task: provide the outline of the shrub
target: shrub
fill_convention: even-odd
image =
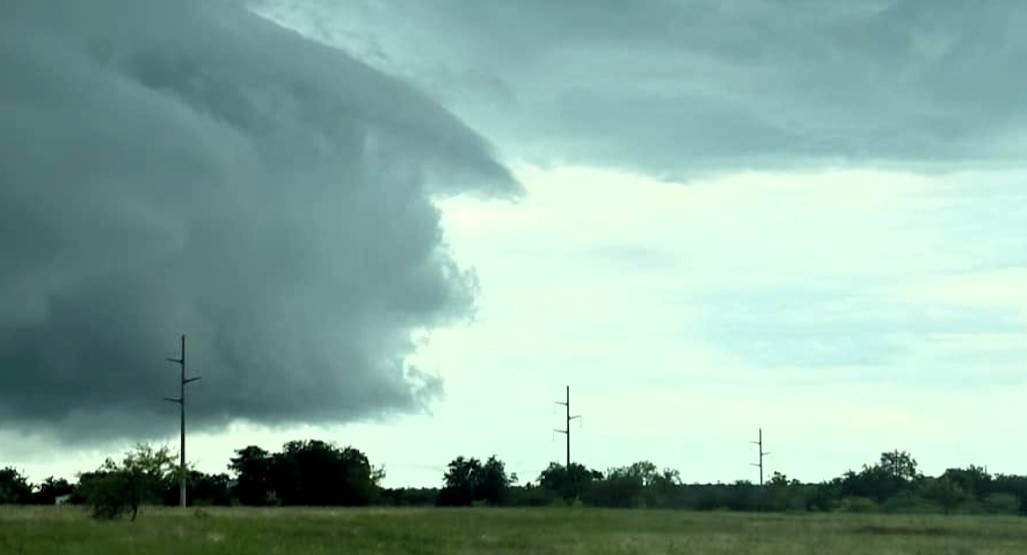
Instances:
[[[839,505],[838,509],[840,512],[851,513],[873,513],[878,511],[878,504],[871,499],[863,497],[848,497],[843,499]]]
[[[1020,509],[1020,500],[1014,495],[1006,493],[996,493],[985,496],[983,500],[983,506],[984,512],[991,514],[1017,514]]]
[[[132,522],[136,519],[139,508],[143,503],[158,500],[163,489],[174,476],[172,457],[166,447],[155,450],[146,445],[139,445],[135,450],[128,453],[119,465],[109,458],[97,472],[81,475],[79,492],[92,509],[93,518],[112,520],[130,512]]]

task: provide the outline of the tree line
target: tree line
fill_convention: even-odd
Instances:
[[[384,468],[373,466],[366,455],[357,449],[319,440],[289,441],[276,453],[252,445],[236,450],[224,473],[208,474],[186,468],[190,505],[303,506],[588,506],[613,508],[801,512],[845,512],[1027,514],[1027,476],[991,474],[981,467],[951,468],[936,477],[924,476],[911,454],[901,451],[882,452],[880,460],[821,483],[803,483],[776,472],[764,486],[745,481],[710,484],[685,483],[676,469],[659,468],[648,460],[600,471],[575,463],[568,467],[553,462],[536,477],[522,484],[495,455],[486,459],[460,456],[449,463],[437,488],[383,488]],[[33,485],[14,468],[0,469],[0,504],[52,504],[63,502],[88,506],[97,518],[111,519],[125,516],[134,519],[141,505],[178,505],[180,471],[170,450],[141,444],[129,451],[119,460],[109,459],[95,471],[79,473],[75,482],[52,477]]]

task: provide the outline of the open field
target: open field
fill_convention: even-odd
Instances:
[[[0,508],[0,554],[32,554],[114,555],[119,554],[311,554],[334,553],[361,554],[574,554],[741,554],[792,555],[802,554],[929,555],[1022,555],[1027,553],[1027,519],[1016,518],[831,515],[760,515],[583,509],[444,509],[206,509],[200,510],[144,509],[137,522],[93,522],[80,508]]]

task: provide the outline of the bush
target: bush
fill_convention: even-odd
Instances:
[[[982,503],[984,512],[991,514],[1017,514],[1020,510],[1020,500],[1014,495],[1006,493],[996,493],[985,496]]]
[[[26,504],[32,501],[32,489],[27,480],[20,472],[13,468],[7,467],[0,470],[0,504]]]
[[[172,458],[167,448],[155,450],[145,445],[141,445],[127,454],[120,465],[109,459],[96,472],[80,476],[79,492],[91,507],[94,518],[108,520],[119,518],[127,513],[131,513],[131,520],[135,521],[140,506],[144,503],[159,500],[162,492],[174,475]]]
[[[863,497],[847,497],[842,500],[838,507],[838,511],[848,513],[873,513],[878,511],[878,506],[876,502],[871,499]]]
[[[903,491],[893,496],[887,501],[882,506],[883,511],[889,513],[918,514],[929,514],[942,512],[943,508],[938,504],[922,497],[910,491]]]
[[[110,472],[108,473],[95,473],[87,478],[83,477],[80,482],[80,493],[92,509],[93,518],[104,520],[111,520],[119,518],[131,508],[133,521],[138,511],[138,504],[132,501],[128,492],[128,487],[123,476],[118,473]]]

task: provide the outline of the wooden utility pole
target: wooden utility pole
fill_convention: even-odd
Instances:
[[[570,411],[570,401],[569,386],[566,386],[566,397],[565,401],[557,401],[556,404],[565,406],[566,412],[565,429],[553,430],[566,436],[566,467],[569,473],[571,462],[571,436],[570,432],[571,428],[570,423],[574,419],[580,418],[580,415],[571,416]]]
[[[758,457],[758,463],[750,463],[754,466],[759,467],[760,486],[764,486],[764,467],[763,462],[764,456],[771,454],[763,451],[763,444],[762,427],[759,431],[758,441],[750,442],[757,445],[759,450]]]
[[[180,463],[179,467],[180,489],[180,506],[184,509],[187,505],[187,496],[186,445],[185,386],[200,379],[199,375],[191,378],[186,378],[185,334],[181,338],[181,345],[180,358],[176,359],[172,358],[167,358],[168,361],[179,364],[181,372],[180,383],[180,396],[177,398],[171,398],[165,397],[164,400],[175,403],[180,404]]]

